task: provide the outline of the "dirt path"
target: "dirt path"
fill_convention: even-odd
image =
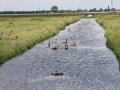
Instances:
[[[96,19],[81,19],[81,20],[69,26],[67,26],[65,30],[59,32],[59,34],[54,37],[47,40],[42,43],[37,45],[23,54],[14,58],[13,59],[8,61],[0,67],[0,90],[120,90],[120,75],[118,62],[114,54],[107,48],[105,44],[106,40],[104,37],[104,32],[103,28],[98,25],[95,20]],[[58,71],[58,74],[61,72],[65,75],[56,75],[58,76],[50,75],[55,72]],[[67,39],[68,50],[64,50],[67,49],[66,42],[66,37]],[[50,47],[48,47],[48,44],[50,40]],[[58,45],[58,49],[56,48]]]

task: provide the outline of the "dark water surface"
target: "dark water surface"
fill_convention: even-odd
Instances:
[[[66,27],[65,30],[59,32],[59,34],[54,37],[47,40],[42,43],[36,45],[31,49],[27,51],[23,54],[16,57],[8,61],[0,67],[0,90],[120,90],[120,76],[118,60],[117,60],[115,55],[107,48],[105,44],[106,40],[104,36],[104,29],[97,24],[95,20],[96,19],[81,19],[81,20],[71,25]],[[55,76],[51,75],[54,71],[63,72],[64,76]],[[65,42],[67,37],[68,41],[68,50],[64,50],[65,46],[66,45],[62,42]],[[49,48],[47,43],[49,42],[49,41],[53,41],[53,45],[52,42],[51,42],[51,46]],[[57,47],[58,45],[58,50],[52,50],[52,48]],[[77,46],[72,46],[73,43],[76,43]],[[69,27],[71,29],[69,33],[68,31]],[[54,42],[58,42],[55,45]]]

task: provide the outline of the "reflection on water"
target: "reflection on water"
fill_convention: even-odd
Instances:
[[[115,56],[105,45],[106,40],[104,37],[104,32],[103,28],[98,25],[95,21],[95,19],[81,19],[81,20],[69,26],[67,26],[65,30],[59,32],[59,34],[54,37],[47,40],[37,45],[23,54],[16,57],[11,60],[8,61],[0,67],[0,90],[119,90],[120,88],[120,80],[119,67],[118,62]],[[62,76],[53,76],[52,73],[56,71],[61,72],[65,74]],[[66,47],[68,47],[68,50],[66,50]]]

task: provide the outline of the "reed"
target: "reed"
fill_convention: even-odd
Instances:
[[[68,25],[77,21],[84,17],[84,15],[72,14],[71,15],[67,14],[68,15],[61,14],[53,15],[48,14],[44,15],[10,15],[0,16],[0,33],[3,32],[2,37],[2,39],[0,41],[0,64],[1,64],[10,59],[24,52],[32,47],[36,44],[42,42],[44,40],[54,36],[55,35],[59,33],[59,31],[64,29],[66,25]],[[18,39],[15,38],[17,37]],[[45,30],[44,28],[45,26]],[[12,29],[12,33],[11,31]]]

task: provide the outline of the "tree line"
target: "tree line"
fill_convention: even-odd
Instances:
[[[0,11],[0,14],[35,14],[48,13],[68,13],[81,12],[99,12],[106,11],[110,11],[110,9],[104,9],[104,10],[101,8],[98,10],[95,8],[89,10],[85,9],[84,10],[80,9],[74,10],[58,10],[58,7],[57,6],[53,6],[52,5],[51,10],[43,10],[29,11]],[[114,8],[112,9],[115,11],[116,11]],[[119,11],[120,11],[120,10],[116,10]]]

